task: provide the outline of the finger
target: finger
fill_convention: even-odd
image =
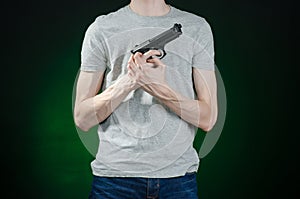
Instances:
[[[139,52],[136,52],[133,56],[133,61],[135,61],[143,56],[143,54]]]
[[[130,77],[134,77],[134,72],[132,71],[128,71],[129,78]]]
[[[146,60],[152,57],[159,56],[161,55],[161,52],[158,50],[151,50],[147,51],[147,52],[143,54],[144,59]]]
[[[127,66],[132,65],[134,64],[133,55],[131,55],[127,63],[129,65]]]
[[[134,57],[134,61],[137,65],[141,65],[145,64],[146,60],[143,55],[142,53],[138,52],[134,54],[133,59]]]
[[[151,58],[153,59],[148,59],[147,62],[150,63],[154,64],[156,66],[165,66],[165,64],[158,58],[156,57]]]
[[[135,62],[134,59],[134,55],[131,55],[129,61],[128,60],[128,65],[127,66],[128,70],[131,70],[135,72],[136,71],[138,67]]]
[[[127,67],[128,71],[132,71],[133,69],[132,65],[129,65],[128,63]]]

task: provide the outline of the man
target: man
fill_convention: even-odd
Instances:
[[[193,142],[197,128],[209,131],[216,122],[217,112],[216,80],[214,70],[214,54],[212,33],[208,23],[202,18],[190,13],[182,11],[166,4],[164,0],[131,0],[129,5],[107,15],[100,16],[90,26],[86,32],[82,47],[82,59],[80,75],[78,79],[74,115],[75,123],[80,129],[87,131],[92,127],[99,124],[98,133],[100,141],[98,152],[95,159],[91,164],[94,177],[90,198],[98,198],[137,199],[144,198],[181,199],[192,199],[197,198],[196,174],[199,164],[199,159],[196,151],[193,147]],[[180,37],[166,45],[167,54],[163,59],[159,60],[160,51],[151,50],[143,54],[138,52],[133,55],[130,51],[134,46],[172,27],[174,23],[181,23],[183,33]]]

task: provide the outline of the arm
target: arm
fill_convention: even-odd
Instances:
[[[130,76],[136,80],[142,87],[145,91],[156,97],[184,120],[206,131],[210,131],[216,122],[217,114],[216,80],[214,72],[193,68],[193,78],[198,99],[196,100],[186,98],[170,88],[164,80],[165,66],[160,60],[156,58],[150,60],[146,59],[158,52],[150,51],[143,55],[136,53],[129,65]],[[156,67],[151,67],[147,64],[151,61]]]
[[[215,75],[213,71],[207,71],[193,68],[193,77],[196,90],[197,94],[197,100],[187,98],[177,93],[173,90],[166,84],[158,84],[148,85],[151,89],[151,94],[159,99],[179,116],[184,120],[200,128],[205,131],[210,131],[213,127],[216,121],[217,117],[217,111],[216,88]]]
[[[200,104],[200,111],[201,109],[201,104],[205,104],[203,105],[207,107],[204,110],[200,116],[203,120],[203,126],[207,126],[202,130],[209,131],[210,131],[216,123],[218,114],[217,95],[217,84],[216,80],[215,73],[214,71],[205,70],[201,69],[193,68],[193,78],[196,91],[197,95],[198,101]]]
[[[106,119],[132,90],[135,89],[135,85],[127,75],[125,75],[117,80],[115,83],[99,94],[98,93],[101,87],[104,75],[104,72],[87,72],[81,71],[77,82],[76,97],[75,101],[74,116],[75,123],[78,127],[84,131],[88,131],[90,128]]]

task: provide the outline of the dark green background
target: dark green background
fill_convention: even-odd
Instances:
[[[299,136],[296,130],[296,118],[290,115],[297,112],[293,104],[296,100],[293,96],[296,90],[296,42],[292,36],[297,22],[294,17],[295,5],[290,1],[229,0],[185,1],[175,0],[170,4],[205,17],[212,27],[215,40],[216,62],[224,80],[227,96],[227,116],[222,135],[212,152],[202,160],[198,176],[200,198],[213,199],[237,199],[272,198],[276,196],[291,198],[299,184],[296,161],[298,157],[297,146]],[[93,158],[83,146],[78,136],[73,122],[71,101],[73,84],[80,65],[80,49],[85,30],[98,15],[107,13],[127,4],[129,1],[73,0],[65,0],[11,2],[3,8],[2,17],[3,48],[2,59],[2,108],[4,114],[3,121],[1,160],[5,198],[55,198],[76,199],[87,198],[92,178],[89,164]],[[200,140],[204,134],[199,134]]]

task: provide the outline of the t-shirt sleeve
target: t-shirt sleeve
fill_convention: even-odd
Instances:
[[[101,36],[101,33],[95,21],[95,22],[90,25],[86,31],[82,45],[81,54],[81,65],[80,70],[83,71],[90,71],[88,72],[95,71],[105,71],[106,67],[106,60],[105,51],[103,43],[104,41]]]
[[[194,53],[192,61],[192,66],[196,68],[208,70],[212,70],[212,72],[215,68],[214,55],[214,44],[212,31],[209,24],[204,20],[204,21],[201,25],[199,33],[194,45]]]

